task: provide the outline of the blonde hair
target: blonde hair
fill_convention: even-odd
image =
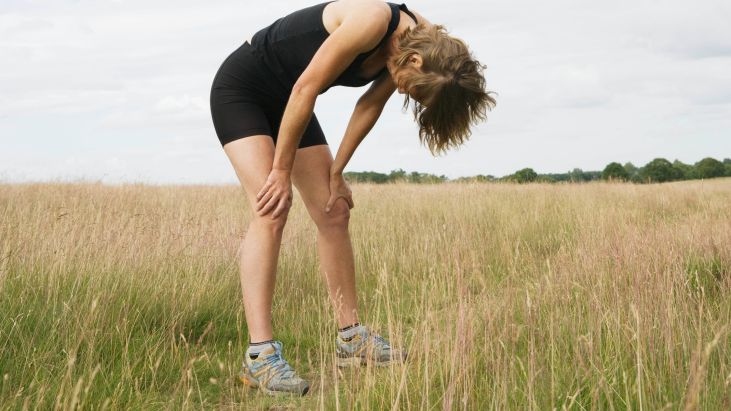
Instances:
[[[450,148],[459,146],[471,136],[470,125],[486,120],[488,110],[492,109],[496,103],[490,92],[485,90],[484,66],[472,56],[465,42],[448,34],[444,26],[438,24],[427,26],[423,23],[407,29],[397,39],[398,52],[392,59],[397,68],[408,70],[403,77],[404,88],[410,91],[405,96],[403,107],[404,112],[408,107],[411,93],[414,99],[413,116],[419,127],[419,137],[422,143],[427,145],[433,155],[444,152]],[[408,68],[409,58],[416,52],[422,57],[421,71]]]

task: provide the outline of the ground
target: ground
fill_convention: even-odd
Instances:
[[[362,320],[412,353],[406,366],[338,371],[333,367],[335,323],[318,266],[314,228],[297,193],[284,234],[273,313],[276,338],[284,342],[284,356],[313,386],[304,398],[269,398],[236,382],[236,377],[247,340],[235,254],[251,213],[238,186],[111,186],[89,183],[0,184],[0,409],[90,409],[470,409],[729,409],[731,398],[731,179],[646,185],[598,183],[564,185],[479,183],[352,185],[355,204],[350,227],[355,253]]]

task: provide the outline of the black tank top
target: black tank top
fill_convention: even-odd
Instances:
[[[296,11],[278,19],[270,25],[256,32],[250,41],[254,51],[263,61],[275,78],[290,92],[294,84],[306,68],[317,50],[329,35],[323,23],[322,18],[324,7],[333,1],[327,1]],[[403,10],[418,23],[413,13],[408,9],[404,3],[398,4],[387,2],[391,9],[391,19],[386,33],[376,47],[364,53],[359,54],[355,59],[335,81],[321,90],[319,94],[323,93],[333,86],[360,87],[371,82],[386,71],[386,66],[372,78],[365,78],[360,76],[361,63],[384,44],[399,24],[400,18],[399,10]]]

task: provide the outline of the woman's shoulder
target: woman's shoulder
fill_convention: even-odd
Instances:
[[[421,14],[412,8],[408,7],[408,3],[407,6],[409,10],[410,11],[415,15],[418,22],[419,23],[424,23],[428,26],[432,26],[430,25],[434,24]]]
[[[386,1],[380,0],[336,0],[327,2],[323,10],[323,20],[330,33],[339,26],[342,21],[350,15],[356,16],[361,18],[373,16],[373,12],[380,11],[386,14],[390,14],[390,7]]]

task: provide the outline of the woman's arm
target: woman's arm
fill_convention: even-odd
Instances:
[[[349,15],[343,20],[335,31],[324,41],[294,85],[283,114],[276,146],[272,169],[264,185],[257,194],[256,212],[262,217],[272,211],[272,219],[277,217],[286,210],[292,196],[290,176],[297,148],[313,112],[316,99],[322,89],[333,83],[342,72],[351,64],[358,54],[368,50],[376,44],[386,31],[389,23],[388,6],[380,2],[363,2],[351,8]]]
[[[289,99],[284,111],[280,126],[280,130],[277,139],[272,169],[290,172],[294,161],[296,150],[303,134],[310,120],[314,110],[317,94],[310,90],[303,90],[295,88],[290,95]]]
[[[358,100],[347,127],[343,138],[330,171],[331,176],[342,175],[344,169],[358,146],[370,131],[380,116],[386,103],[396,88],[388,72],[386,72],[376,80],[364,95]]]
[[[330,34],[316,52],[308,65],[294,85],[282,117],[274,158],[273,169],[290,171],[294,160],[296,149],[313,113],[316,99],[320,92],[336,80],[361,52],[369,50],[382,36],[387,29],[390,19],[384,4],[364,3],[356,8],[345,18],[334,32]]]
[[[336,200],[340,197],[345,198],[350,208],[355,207],[351,191],[342,175],[344,169],[357,147],[372,128],[382,112],[384,106],[396,88],[390,74],[386,72],[376,80],[363,96],[358,100],[330,171],[330,196],[324,211],[329,213]]]

